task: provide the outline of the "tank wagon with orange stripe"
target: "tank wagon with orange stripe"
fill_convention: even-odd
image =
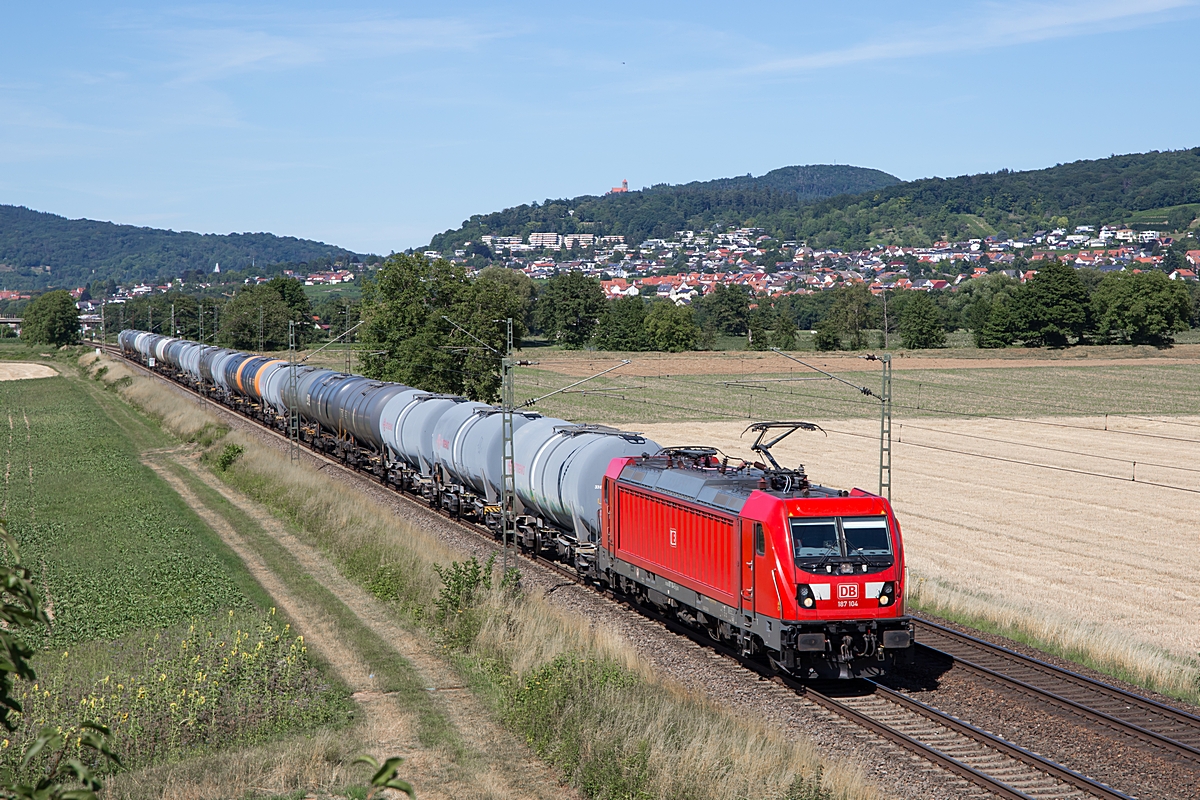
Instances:
[[[519,411],[514,414],[514,465],[518,542],[526,551],[570,563],[586,580],[670,616],[800,678],[849,678],[878,675],[912,654],[911,622],[904,612],[906,585],[901,530],[887,499],[859,490],[839,491],[812,483],[802,468],[780,468],[762,438],[768,432],[816,427],[805,423],[759,423],[754,450],[771,463],[732,460],[709,447],[662,448],[639,434]],[[499,532],[504,453],[500,408],[404,385],[128,329],[117,338],[123,353],[265,425],[286,431],[294,409],[304,443],[401,489],[424,497],[431,505]]]

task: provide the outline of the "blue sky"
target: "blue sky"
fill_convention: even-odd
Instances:
[[[763,172],[790,164],[847,163],[883,169],[905,179],[1041,166],[1116,153],[1200,146],[1196,0],[1089,2],[604,3],[600,4],[379,3],[199,4],[2,3],[4,47],[0,49],[0,201],[76,217],[203,232],[262,231],[322,240],[363,252],[384,253],[419,245],[471,215],[535,200],[602,192],[627,177],[632,187]]]

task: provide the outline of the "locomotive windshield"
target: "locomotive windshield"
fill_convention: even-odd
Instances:
[[[806,571],[846,571],[845,565],[849,565],[853,571],[882,569],[892,564],[892,543],[887,518],[882,516],[866,517],[790,518],[794,556],[797,567]]]

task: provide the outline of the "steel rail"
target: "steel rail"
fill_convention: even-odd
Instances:
[[[985,789],[1009,800],[1038,800],[1033,797],[946,754],[824,694],[797,680],[774,673],[764,665],[748,660],[724,645],[698,637],[695,631],[677,621],[657,612],[629,602],[613,591],[599,591],[600,596],[659,623],[672,632],[684,636],[699,646],[712,649],[762,677],[776,681],[829,710]],[[1070,785],[1106,800],[1132,800],[1128,796],[1073,771],[898,693],[875,684],[875,691],[888,695],[887,699],[1029,765]],[[488,545],[498,547],[489,529],[463,520],[445,510],[433,507],[388,481],[383,486],[399,498],[477,535]],[[102,348],[145,373],[206,402],[213,399],[193,388],[145,366],[136,359],[125,356],[117,345],[103,344]],[[378,476],[326,454],[305,443],[309,456],[357,477],[376,483]],[[520,553],[522,559],[567,578],[574,585],[587,585],[577,572],[562,565],[527,553]],[[290,441],[283,433],[236,408],[220,404],[223,412],[249,423],[286,443]]]
[[[1101,682],[1078,673],[928,621],[915,618],[918,646],[948,658],[970,671],[1046,701],[1067,711],[1076,713],[1109,728],[1193,761],[1200,763],[1200,749],[1159,730],[1153,730],[1145,725],[1099,709],[1080,701],[1065,696],[1051,687],[1036,684],[950,651],[919,640],[919,634],[923,628],[951,641],[964,643],[987,654],[1047,676],[1050,681],[1077,687],[1105,699],[1136,707],[1145,713],[1161,716],[1173,724],[1184,727],[1200,738],[1200,718],[1180,710]]]
[[[747,670],[786,687],[826,709],[848,719],[923,758],[991,792],[1011,800],[1030,800],[1034,797],[1009,784],[850,706],[800,680],[773,670],[765,664],[743,657],[734,648],[699,636],[694,629],[653,609],[622,602],[623,607],[630,608],[699,646],[713,651],[734,661]],[[879,696],[1072,787],[1105,800],[1133,800],[1130,796],[1055,762],[948,715],[941,711],[872,681],[868,681]],[[1045,793],[1038,792],[1037,800],[1045,800]]]
[[[982,730],[904,694],[872,682],[877,694],[881,693],[886,699],[986,746],[998,750],[1011,757],[1078,789],[1108,800],[1132,800],[1129,796],[1097,781],[1006,740]]]

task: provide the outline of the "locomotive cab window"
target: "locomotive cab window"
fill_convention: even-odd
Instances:
[[[759,556],[765,555],[765,539],[763,527],[761,523],[754,523],[754,544],[755,554]]]
[[[892,540],[887,518],[881,515],[869,517],[790,518],[794,559],[797,568],[810,572],[846,571],[869,572],[885,569],[893,564]]]
[[[886,556],[891,555],[891,538],[886,517],[843,518],[842,523],[847,555]]]

